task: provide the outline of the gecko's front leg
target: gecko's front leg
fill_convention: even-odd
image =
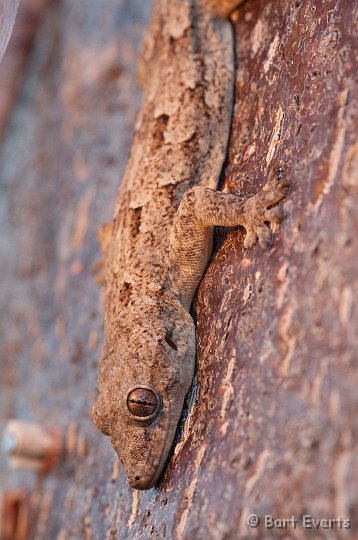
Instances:
[[[283,219],[283,210],[281,206],[275,206],[285,195],[288,187],[288,183],[270,180],[258,194],[245,200],[238,196],[213,190],[209,188],[200,186],[192,188],[185,193],[177,212],[173,225],[170,238],[170,257],[172,268],[172,286],[183,306],[189,311],[193,296],[206,268],[212,250],[212,234],[214,226],[225,226],[230,227],[239,225],[247,229],[243,245],[248,248],[253,245],[257,240],[264,249],[269,246],[272,238],[272,232],[267,223],[277,223]]]

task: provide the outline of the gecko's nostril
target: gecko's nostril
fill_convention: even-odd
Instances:
[[[153,485],[153,480],[151,477],[141,476],[137,475],[139,476],[134,476],[129,479],[129,482],[132,487],[137,490],[145,490],[149,489],[154,486]]]

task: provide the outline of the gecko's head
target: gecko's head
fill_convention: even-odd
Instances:
[[[100,374],[100,392],[93,414],[96,425],[103,433],[110,435],[112,444],[124,466],[129,483],[135,489],[149,489],[155,485],[164,467],[171,447],[182,410],[184,399],[192,381],[195,361],[195,331],[192,319],[181,307],[174,309],[172,305],[163,312],[163,308],[159,311],[152,306],[148,313],[148,308],[131,314],[132,327],[125,329],[125,340],[123,335],[117,339],[114,349],[102,359]]]

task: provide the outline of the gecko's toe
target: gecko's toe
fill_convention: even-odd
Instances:
[[[247,232],[244,241],[244,247],[249,248],[253,246],[256,242],[257,239],[259,244],[263,249],[268,249],[272,242],[272,232],[270,228],[264,223],[257,221],[247,228]]]
[[[275,178],[271,178],[264,186],[261,191],[258,195],[262,195],[262,202],[266,207],[272,206],[276,204],[282,200],[286,195],[290,185],[289,181],[286,178],[278,180]]]
[[[285,196],[288,188],[282,184],[280,184],[274,188],[270,191],[266,192],[263,192],[265,202],[266,206],[270,206],[276,204],[282,200]]]
[[[255,243],[257,238],[257,234],[255,228],[251,228],[251,227],[246,229],[246,234],[244,240],[244,246],[245,248],[249,248],[253,246]]]
[[[268,249],[270,246],[272,242],[272,232],[269,227],[268,227],[263,223],[261,223],[256,226],[259,245],[264,249]]]
[[[265,219],[268,221],[272,223],[279,223],[284,219],[285,215],[285,213],[282,206],[277,206],[275,207],[270,209],[265,212]]]

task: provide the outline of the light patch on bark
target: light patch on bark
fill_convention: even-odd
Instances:
[[[277,147],[282,137],[283,128],[283,124],[285,115],[283,110],[280,105],[276,114],[276,118],[272,136],[267,154],[266,159],[267,166],[270,164],[274,156]]]

